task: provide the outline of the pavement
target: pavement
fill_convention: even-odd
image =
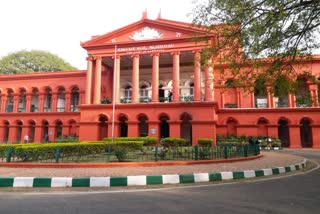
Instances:
[[[76,187],[80,186],[91,187],[127,186],[155,184],[194,183],[199,182],[221,180],[225,180],[263,176],[284,173],[300,169],[305,167],[305,161],[303,157],[282,153],[278,151],[263,151],[261,158],[250,160],[236,162],[232,162],[208,164],[184,165],[156,166],[143,166],[119,167],[87,168],[83,167],[79,168],[24,168],[0,167],[0,187]]]

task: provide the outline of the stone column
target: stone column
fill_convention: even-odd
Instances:
[[[200,101],[201,99],[201,73],[200,58],[201,60],[200,52],[198,51],[194,51],[194,101]]]
[[[85,104],[91,104],[92,82],[92,67],[93,63],[92,62],[92,58],[87,58],[87,68],[86,81],[86,85],[85,100]]]
[[[179,57],[180,53],[178,52],[174,53],[173,54],[173,72],[172,81],[173,89],[172,93],[173,97],[173,102],[179,102],[180,100],[180,93],[179,89],[180,83],[180,62]]]
[[[70,91],[66,91],[65,96],[65,112],[69,112],[71,110],[70,106],[71,100],[71,92]]]
[[[293,125],[289,125],[289,130],[290,144],[290,148],[301,148],[302,146],[301,147],[300,132],[300,125],[298,124],[291,124]]]
[[[14,100],[13,103],[13,113],[17,113],[18,112],[19,100],[20,94],[15,93],[14,95],[13,93],[14,98],[12,99]]]
[[[159,100],[159,54],[156,54],[152,55],[153,60],[152,67],[152,102],[158,102]]]
[[[115,93],[115,101],[116,103],[120,103],[120,65],[121,67],[120,62],[120,56],[117,56],[115,60],[116,60],[116,68],[114,68],[114,75],[116,75],[115,80],[115,87],[114,85]]]
[[[221,96],[221,108],[224,108],[225,100],[224,92],[220,92]]]
[[[7,97],[6,95],[2,95],[1,100],[1,111],[2,113],[6,112]]]
[[[139,93],[139,55],[134,55],[133,57],[132,55],[133,62],[132,67],[132,103],[139,103],[140,98]]]
[[[206,66],[205,71],[205,101],[213,101],[214,87],[214,85],[213,80],[214,82],[213,76],[213,72],[212,59],[209,59]]]
[[[27,93],[26,96],[26,107],[25,112],[28,112],[29,113],[31,108],[31,104],[32,96],[34,94],[30,93]]]
[[[100,104],[101,102],[101,64],[102,60],[100,56],[99,55],[96,59],[96,69],[95,76],[94,95],[94,99],[93,103],[96,104]]]
[[[44,102],[45,94],[42,92],[38,94],[39,98],[38,103],[38,112],[43,112],[44,108],[43,110],[44,106]]]
[[[51,108],[51,112],[57,112],[57,103],[58,95],[60,95],[56,92],[52,92],[52,94],[51,92],[52,96],[51,100],[52,98]]]

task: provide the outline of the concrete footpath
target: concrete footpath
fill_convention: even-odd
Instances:
[[[99,187],[122,186],[131,186],[157,184],[168,184],[191,183],[248,178],[284,173],[301,169],[306,166],[304,158],[279,152],[271,151],[262,152],[262,157],[254,160],[226,163],[187,165],[130,167],[82,168],[23,168],[0,167],[0,187]]]

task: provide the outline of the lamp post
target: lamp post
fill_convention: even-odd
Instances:
[[[113,97],[112,101],[113,99],[112,108],[112,144],[114,141],[114,132],[115,126],[114,128],[115,113],[115,109],[116,97],[115,99],[116,91],[115,93],[116,87],[116,80],[117,64],[116,60],[117,54],[117,46],[115,43],[114,56],[114,63],[113,80]]]

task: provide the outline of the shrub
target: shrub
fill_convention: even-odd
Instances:
[[[59,143],[68,143],[75,142],[79,142],[79,139],[77,135],[64,135],[60,136],[54,139],[54,142]]]
[[[123,141],[123,142],[126,141],[142,141],[144,146],[153,146],[157,144],[158,139],[155,137],[118,137],[114,138],[115,143],[116,142]],[[112,138],[104,138],[103,141],[107,141],[108,142],[112,141]]]
[[[161,141],[161,145],[165,147],[170,147],[185,146],[186,144],[186,140],[182,138],[173,138],[167,137],[169,138],[163,138]]]
[[[204,138],[199,138],[198,141],[198,145],[204,147],[211,147],[213,143],[213,140],[212,139]]]

